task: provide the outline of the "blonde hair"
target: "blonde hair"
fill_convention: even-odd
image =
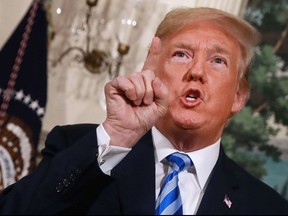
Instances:
[[[164,39],[188,25],[195,22],[203,21],[207,21],[212,22],[223,30],[227,34],[233,37],[239,44],[242,58],[238,67],[239,73],[239,88],[248,92],[249,92],[249,82],[248,77],[249,69],[254,52],[254,47],[259,43],[260,39],[260,35],[256,28],[255,28],[250,24],[246,21],[234,15],[218,9],[205,7],[193,8],[188,8],[185,7],[181,8],[177,8],[167,13],[163,20],[159,25],[156,31],[155,36]]]

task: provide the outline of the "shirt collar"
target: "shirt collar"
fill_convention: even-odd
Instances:
[[[220,142],[221,138],[214,143],[202,149],[196,151],[190,152],[186,152],[186,154],[188,154],[192,160],[194,164],[201,189],[203,189],[208,179],[210,174],[216,163],[219,155],[220,147]],[[176,150],[169,140],[158,130],[154,127],[152,127],[152,134],[155,151],[155,163],[159,163],[160,162],[170,154],[176,151]],[[209,160],[206,159],[209,158]]]

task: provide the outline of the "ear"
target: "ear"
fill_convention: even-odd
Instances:
[[[249,93],[247,89],[237,89],[239,90],[235,93],[234,100],[233,104],[231,108],[231,117],[242,110],[242,109],[245,105],[247,101]]]

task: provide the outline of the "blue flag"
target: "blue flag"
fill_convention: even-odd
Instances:
[[[37,150],[42,124],[42,120],[45,113],[47,94],[47,40],[48,26],[43,2],[39,0],[34,0],[30,6],[27,12],[6,43],[0,51],[0,148],[0,191],[4,188],[17,181],[29,173],[35,168],[37,161]]]

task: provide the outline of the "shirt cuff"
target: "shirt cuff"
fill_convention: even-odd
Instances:
[[[100,124],[96,129],[97,138],[98,146],[98,157],[97,157],[99,165],[102,171],[106,174],[110,175],[112,169],[130,152],[132,148],[128,148],[115,146],[110,146],[110,139],[111,139],[109,135],[106,131],[103,126],[103,124]]]

